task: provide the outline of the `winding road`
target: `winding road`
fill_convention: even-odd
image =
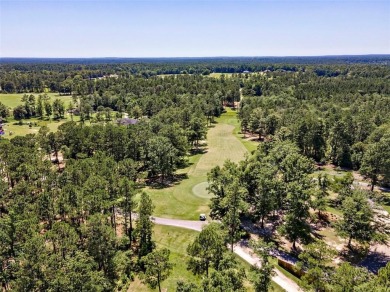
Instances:
[[[194,230],[200,232],[204,226],[208,222],[174,219],[163,218],[155,217],[151,217],[155,224],[172,226]],[[274,268],[274,275],[272,278],[272,280],[285,290],[289,292],[295,292],[300,291],[299,286],[292,280],[288,278],[278,270]],[[234,246],[234,252],[244,260],[252,265],[260,266],[260,261],[258,257],[254,253],[252,250],[239,242],[239,243]]]

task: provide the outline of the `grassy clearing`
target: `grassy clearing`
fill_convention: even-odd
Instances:
[[[34,118],[26,119],[22,120],[22,125],[20,125],[18,121],[14,120],[13,118],[9,118],[7,122],[4,127],[6,133],[3,137],[7,139],[10,139],[16,136],[24,136],[28,134],[33,134],[37,133],[42,126],[47,126],[51,132],[56,132],[59,126],[66,122],[72,121],[70,114],[66,113],[65,118],[58,120],[51,119],[49,120],[45,117],[44,119]],[[117,112],[113,110],[112,115],[112,120],[109,122],[97,122],[100,123],[115,123],[115,116]],[[73,122],[80,122],[80,116],[73,115]],[[91,120],[86,120],[84,123],[85,126],[91,126]],[[96,116],[96,112],[90,115],[92,118]],[[10,132],[14,133],[10,136],[9,134]],[[29,126],[29,123],[31,123],[32,127]]]
[[[244,145],[233,133],[235,129],[233,125],[225,123],[227,120],[236,118],[231,113],[227,119],[224,115],[216,121],[219,122],[209,129],[207,137],[207,149],[205,154],[192,157],[190,161],[191,166],[178,172],[182,174],[187,174],[188,177],[177,184],[167,188],[161,189],[154,189],[148,188],[146,190],[151,196],[156,207],[154,215],[162,217],[194,220],[198,219],[199,213],[209,213],[209,198],[206,196],[198,196],[193,193],[194,186],[207,181],[207,173],[214,167],[218,165],[222,166],[225,160],[230,159],[231,161],[238,162],[242,160],[247,152],[247,148]]]
[[[223,75],[227,78],[231,78],[233,74],[234,73],[212,73],[207,76],[215,78],[221,78],[222,74]]]
[[[24,124],[20,125],[14,120],[11,111],[11,115],[8,119],[7,118],[8,122],[5,126],[6,134],[3,138],[11,138],[18,135],[23,136],[29,134],[34,134],[38,132],[40,127],[46,126],[52,131],[57,131],[58,127],[62,124],[72,119],[67,114],[65,119],[57,120],[43,120],[36,118],[27,119],[23,120]],[[21,100],[24,94],[25,93],[20,93],[16,94],[0,94],[0,102],[10,108],[11,110],[17,106],[24,104]],[[64,103],[66,108],[72,98],[71,96],[61,96],[56,93],[46,93],[51,99],[52,103],[57,98],[61,99]],[[27,123],[38,124],[35,126],[30,127]],[[75,121],[79,120],[78,116],[73,118]],[[39,94],[33,94],[37,99]],[[13,134],[11,137],[9,134],[11,131]]]
[[[13,108],[24,103],[21,100],[23,96],[26,93],[6,94],[2,93],[1,95],[0,93],[0,102],[12,109]],[[61,96],[57,93],[45,93],[51,98],[51,102],[58,98],[63,101],[64,101],[66,107],[68,105],[71,100],[72,102],[72,97],[70,96]],[[28,93],[28,95],[33,94],[37,100],[39,94],[33,93]]]
[[[6,132],[5,138],[10,139],[16,136],[24,136],[28,134],[33,134],[37,133],[42,126],[48,126],[49,130],[54,132],[58,130],[58,127],[62,124],[71,120],[70,114],[69,116],[67,113],[64,119],[56,120],[50,119],[52,120],[34,118],[22,120],[23,124],[21,125],[16,121],[13,118],[8,120],[4,127]],[[74,115],[73,120],[79,123],[80,117]],[[85,124],[90,125],[90,121],[86,121]],[[32,127],[29,126],[28,123],[32,123]],[[14,134],[9,135],[11,131]]]
[[[175,291],[177,281],[181,279],[186,281],[190,281],[200,285],[201,277],[193,275],[190,271],[187,270],[187,264],[188,256],[186,250],[188,245],[194,240],[198,233],[198,232],[190,230],[174,227],[158,225],[154,225],[154,239],[156,242],[158,248],[166,248],[170,249],[171,253],[170,259],[173,264],[174,262],[174,267],[169,278],[162,283],[162,289],[167,289],[167,291]],[[132,282],[128,291],[141,291],[139,292],[153,291],[141,282],[139,278],[136,278],[134,282]],[[244,267],[248,276],[251,266],[246,262],[237,256],[238,263]],[[275,292],[284,291],[282,288],[275,283],[272,284]],[[245,284],[247,291],[254,291],[248,280]]]

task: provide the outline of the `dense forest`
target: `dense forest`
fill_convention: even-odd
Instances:
[[[279,220],[278,232],[291,242],[293,249],[298,250],[297,244],[306,244],[305,250],[299,254],[300,269],[306,273],[301,282],[305,289],[319,291],[386,291],[389,284],[390,263],[375,276],[364,269],[345,263],[336,269],[330,263],[334,252],[321,242],[313,241],[310,223],[315,213],[320,221],[327,205],[326,198],[331,190],[337,195],[331,203],[344,216],[334,224],[340,236],[347,238],[349,249],[359,244],[386,243],[390,226],[377,221],[371,203],[376,201],[374,186],[390,186],[390,77],[389,56],[344,57],[272,59],[253,58],[237,59],[107,60],[1,60],[0,85],[2,94],[24,93],[20,105],[10,109],[0,101],[0,116],[4,122],[20,122],[32,119],[62,120],[68,114],[72,120],[62,123],[54,133],[44,126],[36,133],[0,140],[0,280],[4,291],[126,291],[137,274],[152,287],[161,289],[160,282],[167,278],[172,267],[169,261],[169,250],[156,248],[152,235],[153,198],[143,191],[144,186],[164,188],[181,179],[175,170],[188,166],[188,156],[202,153],[201,142],[206,139],[208,129],[228,106],[234,108],[243,134],[259,143],[257,149],[238,164],[229,161],[208,173],[208,191],[214,195],[210,203],[211,217],[219,222],[207,225],[188,247],[188,270],[203,277],[200,284],[182,281],[177,284],[177,291],[244,291],[245,274],[229,252],[242,237],[242,221],[248,218],[263,228],[266,223]],[[265,244],[251,243],[262,262],[262,267],[254,270],[252,285],[256,291],[269,291],[272,273],[269,255],[273,251],[272,238],[265,237]],[[347,176],[331,182],[327,175],[311,176],[315,169],[330,163],[342,169],[354,169],[370,181],[371,192],[353,188],[353,177]],[[60,96],[72,96],[72,101],[65,105]],[[58,93],[59,97],[51,102],[48,93]],[[131,124],[121,125],[120,120],[131,120]]]

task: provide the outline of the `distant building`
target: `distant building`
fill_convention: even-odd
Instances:
[[[246,70],[244,71],[242,72],[244,73],[250,73],[250,71]]]
[[[127,118],[120,118],[122,119],[117,119],[118,126],[119,125],[124,125],[124,126],[137,124],[138,122],[138,120],[137,119]]]

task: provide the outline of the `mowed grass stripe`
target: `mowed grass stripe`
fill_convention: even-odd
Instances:
[[[211,169],[216,166],[222,166],[227,159],[228,159],[234,162],[238,162],[244,159],[244,157],[247,152],[246,148],[243,145],[233,134],[234,126],[220,123],[215,125],[215,127],[209,129],[207,136],[207,145],[208,143],[207,152],[200,159],[195,168],[194,168],[189,171],[189,175],[198,176],[206,176]]]
[[[220,121],[209,129],[207,136],[207,152],[202,155],[198,155],[190,162],[194,163],[188,168],[180,173],[187,173],[188,177],[179,183],[170,187],[161,189],[153,189],[149,188],[145,190],[150,194],[155,205],[154,215],[160,217],[193,220],[198,220],[199,213],[209,213],[209,198],[206,196],[197,196],[193,193],[193,189],[196,185],[207,181],[207,173],[214,167],[218,165],[222,166],[225,160],[229,159],[234,162],[238,162],[245,158],[245,154],[249,152],[233,132],[236,126],[223,123],[224,115],[229,115],[229,119],[234,119],[233,115],[229,112],[221,116]]]

